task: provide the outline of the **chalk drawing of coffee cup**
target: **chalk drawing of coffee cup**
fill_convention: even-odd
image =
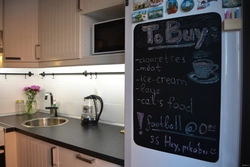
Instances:
[[[204,79],[208,78],[210,75],[211,74],[219,68],[219,66],[218,65],[213,63],[214,62],[208,59],[200,59],[195,61],[194,60],[193,65],[194,71],[196,75],[197,78]]]
[[[206,50],[198,50],[200,51],[193,52],[193,58],[197,59],[201,59],[208,58],[211,54],[213,52]]]

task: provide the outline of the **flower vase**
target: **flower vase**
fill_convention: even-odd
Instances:
[[[27,99],[26,102],[26,113],[29,114],[33,114],[37,112],[37,103],[36,99],[30,100],[31,99]]]

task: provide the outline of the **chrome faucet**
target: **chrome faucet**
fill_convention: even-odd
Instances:
[[[46,101],[49,94],[50,96],[50,98],[51,102],[50,100],[51,104],[51,108],[53,105],[53,94],[51,92],[47,92],[45,95],[45,99]]]
[[[52,115],[56,117],[57,117],[57,111],[58,107],[53,106],[53,94],[51,92],[47,92],[45,95],[45,100],[47,100],[47,97],[50,96],[50,107],[45,107],[45,109],[50,109],[50,115]]]

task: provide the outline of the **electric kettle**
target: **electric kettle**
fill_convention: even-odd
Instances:
[[[96,95],[90,95],[86,97],[84,97],[84,103],[82,107],[81,122],[82,125],[96,125],[98,122],[103,109],[103,102],[102,98]],[[100,105],[98,108],[98,104]]]

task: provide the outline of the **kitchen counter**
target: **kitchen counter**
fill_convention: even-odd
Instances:
[[[94,126],[82,126],[80,119],[65,117],[70,121],[65,124],[60,126],[48,127],[44,127],[28,128],[21,125],[22,122],[31,119],[36,118],[47,117],[50,115],[40,112],[38,112],[32,115],[27,115],[27,114],[20,116],[15,115],[5,116],[0,117],[0,126],[5,127],[7,132],[14,131],[36,138],[62,147],[84,154],[91,156],[113,163],[124,166],[124,135],[119,132],[125,128],[123,127],[100,123]]]

